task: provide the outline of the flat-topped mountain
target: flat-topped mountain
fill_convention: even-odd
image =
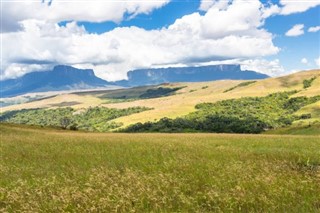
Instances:
[[[79,69],[69,66],[59,65],[54,67],[51,71],[36,72],[32,72],[25,75],[21,77],[16,79],[12,79],[1,81],[2,97],[7,97],[19,95],[27,93],[66,90],[89,89],[108,86],[108,82],[95,76],[93,70],[89,69]]]
[[[126,80],[115,82],[115,84],[122,86],[133,86],[152,85],[164,83],[177,82],[199,82],[219,80],[229,79],[230,80],[240,80],[263,79],[270,76],[252,71],[242,71],[239,65],[209,65],[211,66],[187,67],[163,68],[151,69],[142,69],[130,71],[128,73],[128,80]]]
[[[128,74],[128,80],[124,80],[113,82],[106,81],[95,76],[93,69],[78,69],[70,66],[58,65],[53,68],[53,70],[40,72],[31,72],[19,78],[1,81],[2,92],[1,97],[11,97],[28,93],[69,90],[78,90],[99,88],[109,86],[118,86],[129,87],[149,85],[154,85],[163,83],[182,82],[200,82],[226,79],[237,80],[263,79],[270,76],[252,71],[243,71],[240,69],[240,65],[217,65],[194,67],[163,68],[155,69],[144,69],[129,71]]]

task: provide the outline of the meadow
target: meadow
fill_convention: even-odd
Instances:
[[[108,133],[88,133],[17,125],[1,124],[1,159],[0,208],[1,212],[107,212],[320,212],[320,136],[315,136],[208,134],[162,134],[146,133],[142,134]]]

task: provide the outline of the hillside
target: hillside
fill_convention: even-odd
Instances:
[[[270,78],[261,80],[249,81],[244,81],[226,80],[196,83],[178,83],[164,84],[157,86],[140,87],[129,89],[125,89],[109,91],[104,91],[86,92],[60,95],[50,98],[14,106],[4,107],[3,111],[24,109],[43,108],[53,109],[59,107],[71,107],[80,111],[87,108],[96,106],[120,109],[125,109],[131,107],[146,107],[150,110],[119,117],[111,121],[118,123],[123,123],[122,127],[139,122],[143,123],[149,121],[153,122],[159,120],[164,117],[173,118],[184,116],[196,110],[195,105],[207,102],[214,103],[222,100],[245,97],[262,97],[273,93],[297,90],[291,97],[298,97],[302,96],[311,97],[320,95],[320,70],[313,70],[311,71],[305,71],[277,78]],[[306,119],[302,121],[304,124],[320,120],[320,101],[301,108],[295,113],[296,115],[311,113],[311,119]],[[304,81],[312,78],[316,77],[309,87],[304,88]],[[300,123],[295,121],[294,123]]]

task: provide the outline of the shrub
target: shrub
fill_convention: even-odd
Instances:
[[[303,82],[303,88],[305,89],[311,87],[312,83],[316,78],[317,77],[313,77],[310,79],[305,79]]]

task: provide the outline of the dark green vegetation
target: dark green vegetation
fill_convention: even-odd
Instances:
[[[71,101],[69,102],[62,102],[58,104],[51,104],[52,107],[64,107],[77,105],[82,103],[75,101]]]
[[[197,111],[190,114],[184,117],[173,119],[164,118],[156,122],[138,123],[130,126],[122,131],[127,132],[207,132],[230,133],[260,133],[266,130],[284,127],[292,124],[293,121],[301,119],[307,119],[311,118],[311,114],[305,114],[298,116],[292,114],[305,106],[320,100],[320,96],[310,97],[296,97],[290,98],[290,95],[296,94],[296,90],[291,92],[284,92],[271,94],[265,97],[248,97],[237,99],[233,99],[225,100],[214,103],[205,103],[196,105]]]
[[[126,89],[122,89],[106,91],[87,92],[75,93],[79,95],[93,94],[98,95],[99,98],[108,100],[107,101],[107,103],[112,103],[125,102],[132,101],[140,99],[148,99],[161,97],[174,95],[176,91],[180,90],[181,89],[185,87],[175,87],[153,86],[144,86],[142,87],[138,87]]]
[[[95,107],[76,111],[75,109],[68,107],[67,108],[49,109],[32,109],[16,111],[6,112],[0,115],[0,121],[3,122],[32,125],[45,126],[60,127],[65,129],[93,131],[107,131],[121,126],[123,124],[110,121],[121,116],[126,116],[134,113],[138,113],[150,109],[143,107],[136,107],[124,109],[114,109],[102,107]]]
[[[240,87],[244,87],[254,83],[257,81],[245,81],[247,82],[243,82],[239,84],[224,91],[224,93],[228,92]]]
[[[317,77],[312,77],[312,78],[304,80],[303,83],[303,88],[305,89],[311,87],[312,83],[316,78]]]
[[[185,87],[178,87],[172,88],[166,87],[148,86],[146,87],[140,87],[124,90],[118,90],[102,95],[100,98],[108,100],[104,103],[115,103],[128,102],[137,100],[142,99],[148,99],[162,97],[167,96],[174,95],[176,91],[180,90],[181,89]]]
[[[146,98],[154,98],[166,96],[173,95],[173,93],[183,88],[184,87],[169,88],[159,87],[155,89],[149,89],[144,93],[139,96],[139,98],[145,99]]]
[[[320,157],[319,152],[320,142],[319,137],[313,136],[236,135],[192,134],[105,134],[55,130],[7,125],[0,124],[1,138],[0,212],[298,212],[320,212]]]

